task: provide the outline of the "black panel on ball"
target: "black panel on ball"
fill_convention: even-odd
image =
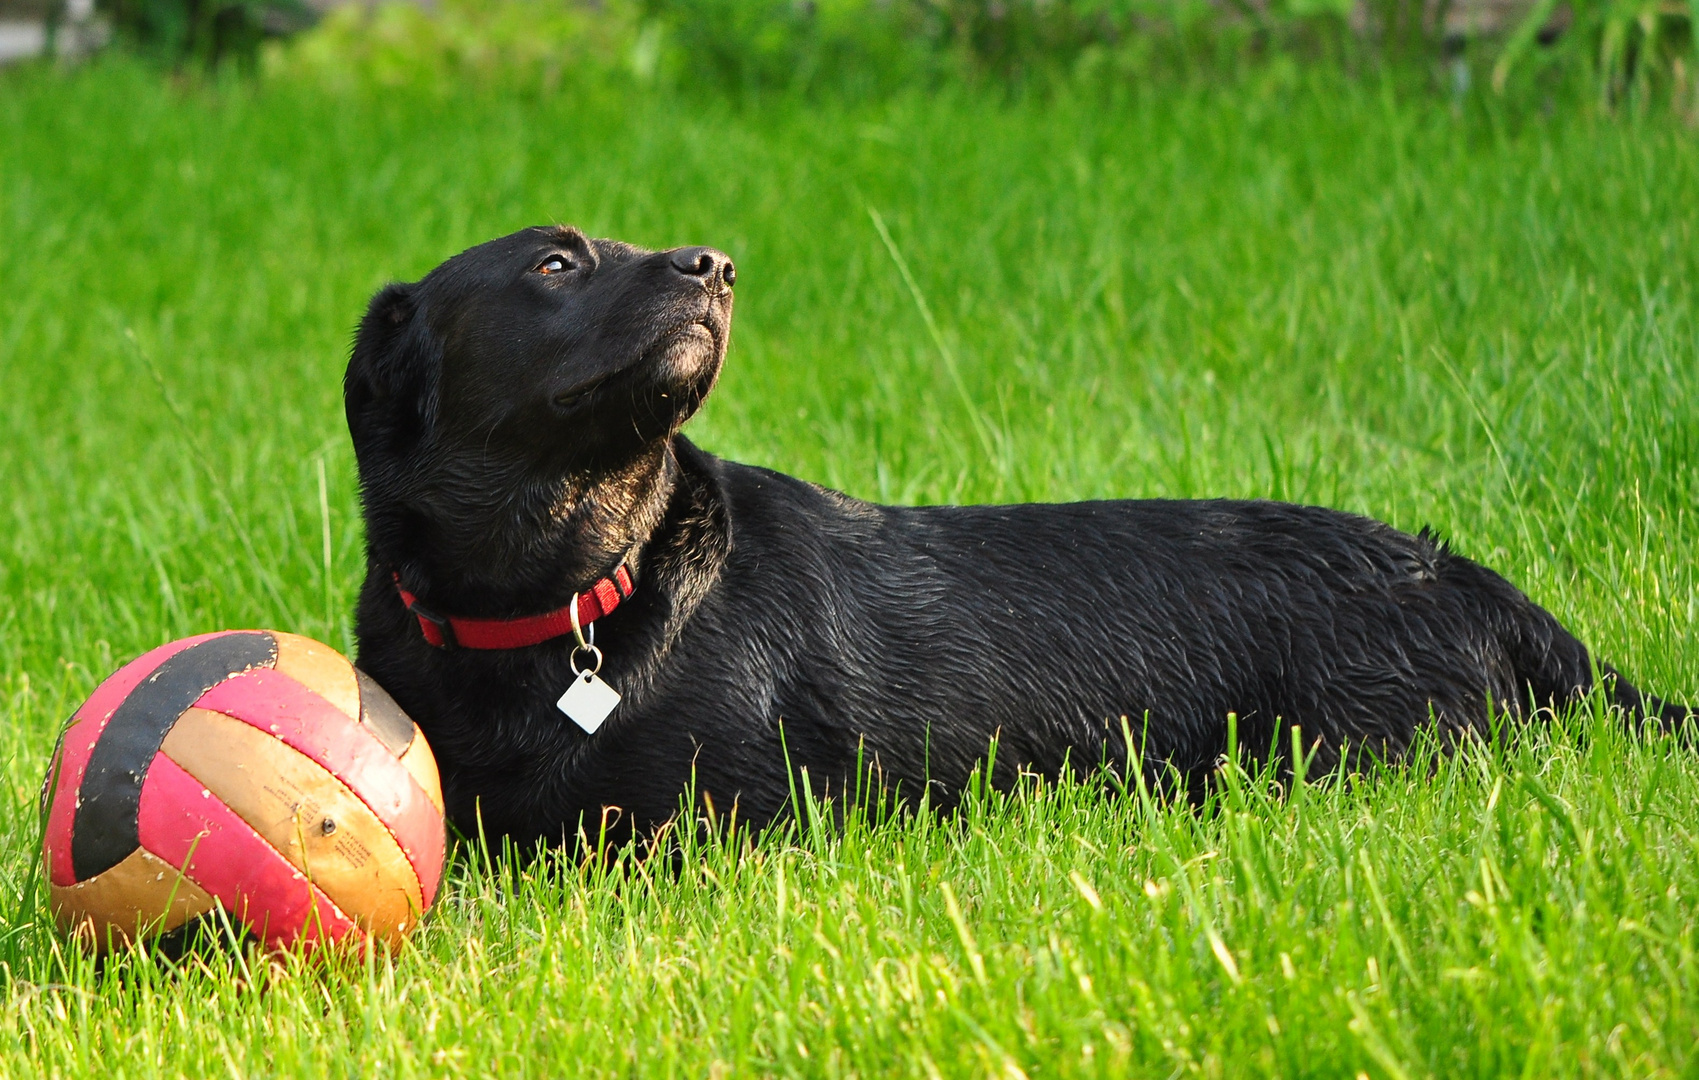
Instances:
[[[133,690],[115,710],[94,746],[79,791],[72,831],[72,867],[77,881],[84,881],[116,865],[139,846],[138,819],[140,796],[148,768],[176,720],[208,690],[234,675],[275,662],[276,642],[268,632],[236,632],[215,636],[168,657]]]
[[[414,725],[389,694],[368,675],[356,668],[355,672],[360,694],[361,723],[370,731],[398,758],[408,750],[414,736]]]

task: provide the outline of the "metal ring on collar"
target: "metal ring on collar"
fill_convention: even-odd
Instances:
[[[584,627],[580,625],[579,608],[579,597],[575,594],[572,602],[568,605],[569,609],[572,629],[577,643],[575,651],[594,648],[594,619],[589,626],[589,637],[587,642]]]
[[[597,673],[602,665],[602,653],[596,646],[590,644],[582,646],[575,646],[569,658],[569,663],[576,677],[583,677],[586,673],[586,669],[580,667],[576,658],[580,652],[588,652],[592,658],[593,664],[588,670],[588,674],[593,675]]]

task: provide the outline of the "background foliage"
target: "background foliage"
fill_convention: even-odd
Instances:
[[[228,62],[251,66],[264,39],[302,31],[314,22],[312,11],[303,0],[96,0],[96,9],[116,27],[121,44],[175,66],[194,65],[210,70]]]
[[[305,0],[97,0],[124,43],[179,68],[253,67],[269,40],[272,64],[337,80],[428,81],[471,68],[490,78],[536,67],[556,86],[562,71],[593,71],[745,95],[790,92],[862,95],[959,79],[992,81],[1018,91],[1065,80],[1125,83],[1178,73],[1216,77],[1266,62],[1320,64],[1358,74],[1395,68],[1453,95],[1479,80],[1499,91],[1550,96],[1554,83],[1585,81],[1606,110],[1657,103],[1699,122],[1699,42],[1693,31],[1699,0],[1534,0],[1510,7],[1459,0],[595,0],[444,0],[424,5],[386,0],[338,7],[297,49],[284,50],[274,43],[315,23]]]

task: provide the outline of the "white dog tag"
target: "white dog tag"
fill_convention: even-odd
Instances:
[[[597,676],[593,669],[577,673],[574,680],[557,702],[557,707],[587,733],[594,734],[621,700],[621,695]]]

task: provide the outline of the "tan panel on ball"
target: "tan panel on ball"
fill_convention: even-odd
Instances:
[[[317,641],[289,633],[272,632],[277,644],[276,669],[317,693],[354,720],[360,720],[360,692],[353,666],[340,653]]]
[[[395,943],[416,922],[423,907],[418,877],[392,834],[364,802],[336,777],[290,746],[238,719],[193,707],[184,713],[164,741],[163,752],[210,790],[322,890],[341,909],[372,936]]]
[[[425,739],[415,726],[414,739],[399,761],[413,777],[439,812],[443,812],[444,804],[438,767]]]
[[[90,879],[68,886],[51,886],[51,905],[58,927],[98,949],[129,943],[141,929],[144,936],[174,930],[193,918],[211,911],[216,904],[212,897],[176,868],[144,849],[138,848],[120,862]]]

